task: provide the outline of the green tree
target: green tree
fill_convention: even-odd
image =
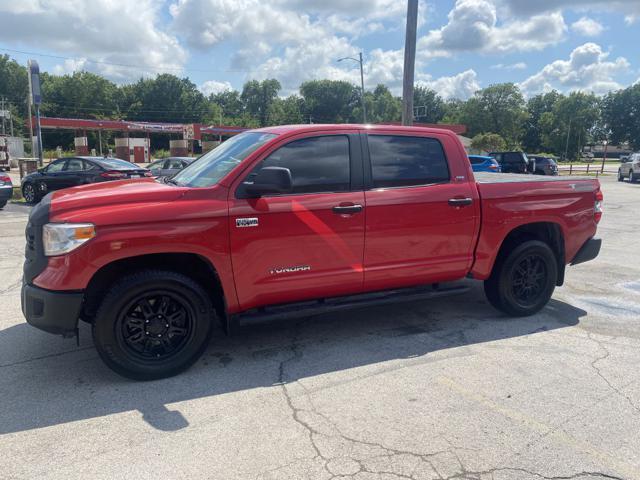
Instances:
[[[542,143],[542,147],[566,159],[574,159],[578,157],[582,147],[593,140],[594,130],[601,118],[599,100],[594,94],[579,92],[573,92],[568,96],[559,98],[551,111],[543,113],[540,118],[540,123]]]
[[[367,121],[370,123],[392,122],[401,120],[401,100],[393,95],[385,85],[381,84],[376,86],[373,92],[365,92],[365,102],[367,110]],[[352,116],[353,120],[357,122],[362,122],[362,111],[361,100],[354,105]]]
[[[6,102],[5,107],[10,110],[13,118],[14,130],[14,135],[22,135],[24,122],[27,117],[27,111],[26,100],[28,93],[28,81],[27,70],[7,55],[0,55],[0,97],[4,98]]]
[[[244,109],[246,113],[256,118],[261,126],[267,125],[268,112],[271,105],[276,99],[281,88],[280,83],[274,79],[267,79],[262,81],[252,80],[245,84],[241,94],[241,98],[244,105]]]
[[[243,110],[243,103],[239,92],[235,90],[227,90],[209,96],[209,102],[217,105],[222,109],[223,117],[229,119],[242,116]]]
[[[477,152],[488,152],[501,151],[507,149],[507,144],[504,138],[498,134],[494,133],[481,133],[483,134],[478,134],[472,138],[471,145],[472,149]]]
[[[414,89],[414,109],[416,113],[415,122],[430,123],[437,123],[441,121],[445,114],[445,101],[435,91],[426,87],[418,85]]]
[[[351,84],[345,81],[323,80],[311,80],[303,83],[300,87],[300,92],[304,101],[305,117],[310,116],[313,123],[343,123],[355,120],[354,109],[360,100],[359,90]]]
[[[632,149],[636,150],[640,149],[640,82],[625,89],[610,93],[603,98],[602,105],[602,119],[605,130],[610,130],[611,134],[609,140],[615,143],[628,142]]]
[[[527,103],[528,118],[524,126],[523,146],[525,150],[532,153],[536,152],[540,152],[543,147],[541,124],[541,118],[544,113],[553,112],[556,103],[565,96],[554,90],[547,93],[537,95],[529,99]]]
[[[303,102],[302,98],[296,95],[292,95],[284,99],[276,98],[271,104],[268,111],[267,120],[268,125],[277,125],[296,124],[303,123],[303,116],[302,112]]]
[[[504,138],[509,148],[514,148],[520,143],[524,125],[528,115],[525,106],[524,98],[518,87],[513,82],[493,85],[479,91],[464,104],[460,117],[460,122],[468,125],[470,135],[475,135],[479,133],[492,132],[497,133]]]

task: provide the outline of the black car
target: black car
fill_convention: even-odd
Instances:
[[[543,156],[537,155],[528,155],[528,158],[534,162],[534,173],[540,175],[558,175],[558,166],[556,162],[551,158]]]
[[[147,169],[117,158],[79,156],[58,159],[52,162],[48,166],[26,176],[22,180],[22,191],[24,199],[29,203],[37,203],[44,195],[50,191],[81,185],[99,182],[146,177],[152,177],[151,172]]]
[[[488,155],[492,157],[500,164],[502,173],[520,173],[524,174],[529,173],[533,173],[534,166],[527,156],[524,152],[512,151],[514,152],[492,152]]]

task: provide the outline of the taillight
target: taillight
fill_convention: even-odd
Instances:
[[[100,176],[104,178],[113,179],[126,178],[127,174],[121,172],[113,171],[107,171],[100,174]]]
[[[153,173],[149,171],[145,171],[147,172],[144,172],[144,176],[147,177],[152,177],[153,175]]]
[[[498,166],[494,164],[490,165],[488,168],[491,170],[498,170]]]
[[[5,175],[0,175],[0,185],[3,185],[4,183],[11,184],[11,180],[9,176]]]
[[[601,190],[597,190],[595,197],[594,212],[594,218],[597,224],[598,223],[599,223],[602,217],[603,211],[603,194]]]

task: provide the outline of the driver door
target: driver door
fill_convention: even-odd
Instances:
[[[315,134],[295,137],[266,154],[249,172],[237,180],[230,192],[230,236],[233,268],[239,302],[243,310],[266,305],[286,303],[324,297],[343,295],[361,291],[363,283],[364,223],[364,194],[362,186],[362,162],[359,137],[354,131],[344,134]],[[253,178],[262,167],[275,167],[289,168],[293,182],[292,193],[267,195],[257,198],[248,198],[243,186]]]

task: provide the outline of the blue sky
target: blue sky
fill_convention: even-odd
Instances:
[[[135,2],[128,0],[0,0],[0,53],[7,53],[24,64],[28,58],[36,58],[44,70],[62,74],[82,69],[97,72],[121,83],[166,71],[188,77],[206,93],[240,87],[247,79],[277,78],[283,86],[282,95],[294,93],[302,81],[324,77],[359,82],[357,63],[335,61],[339,58],[364,52],[367,89],[383,82],[399,95],[402,82],[405,0],[139,0]],[[640,35],[640,0],[421,0],[418,39],[416,81],[436,90],[445,97],[468,98],[476,89],[504,81],[516,82],[528,96],[555,88],[565,92],[573,90],[593,91],[599,94],[632,84],[640,80],[640,59],[637,46]]]

